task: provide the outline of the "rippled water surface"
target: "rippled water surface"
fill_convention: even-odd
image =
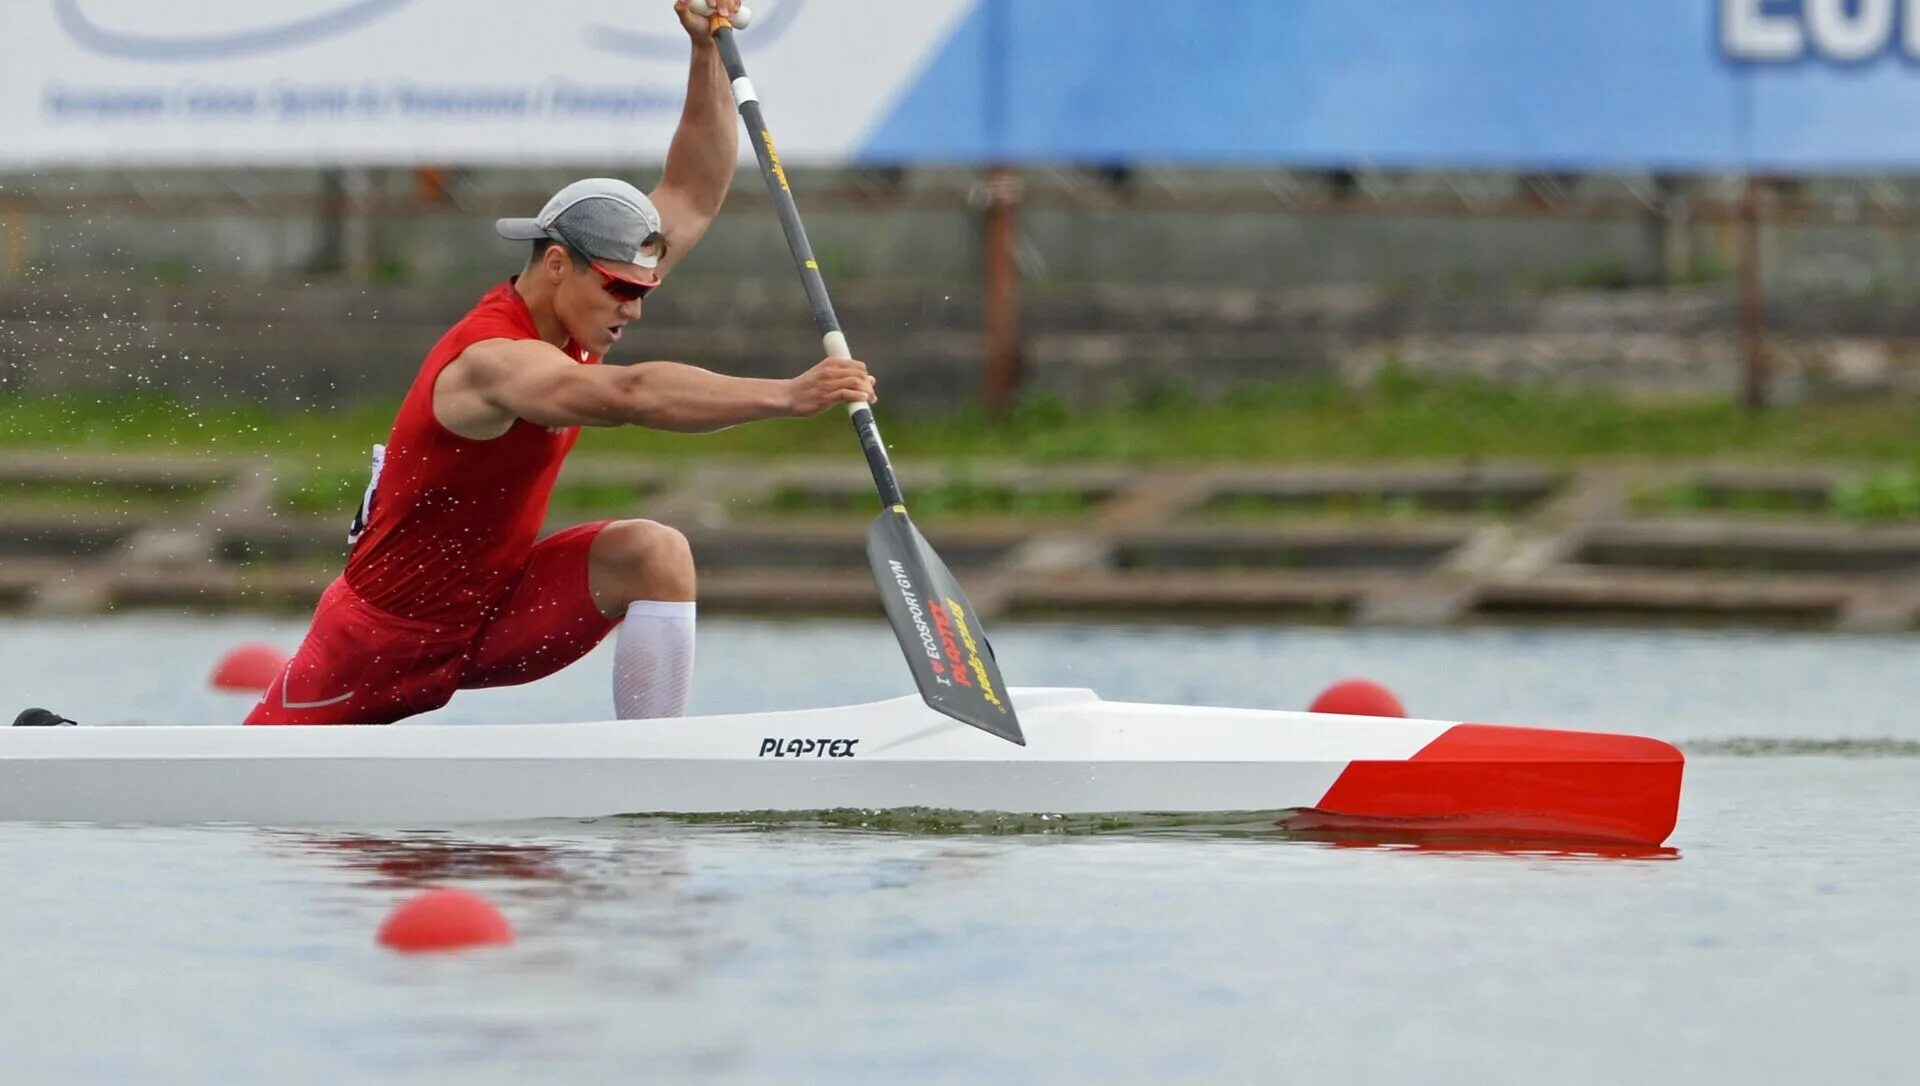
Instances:
[[[1332,844],[1181,832],[1080,836],[934,836],[617,821],[354,833],[235,827],[0,826],[0,1057],[7,1082],[153,1081],[1334,1082],[1911,1081],[1919,1016],[1920,718],[1919,639],[1666,632],[1089,629],[1001,624],[994,639],[1012,683],[1092,685],[1108,697],[1299,708],[1332,679],[1360,673],[1389,684],[1417,715],[1644,732],[1691,749],[1681,820],[1669,852],[1636,858]],[[80,621],[0,620],[0,675],[12,700],[96,722],[235,720],[247,704],[201,687],[220,650],[253,637],[294,644],[299,621],[134,617]],[[823,705],[907,692],[904,669],[883,626],[705,623],[695,708],[722,711]],[[428,884],[462,885],[493,896],[521,933],[517,946],[447,957],[397,957],[374,946],[373,932],[396,901]],[[606,651],[532,688],[462,695],[441,714],[459,720],[590,719],[608,715]]]

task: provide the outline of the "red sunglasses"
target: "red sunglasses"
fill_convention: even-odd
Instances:
[[[661,280],[656,277],[648,281],[637,280],[620,275],[592,260],[587,260],[588,265],[601,276],[603,290],[623,303],[641,299],[645,297],[661,284]]]

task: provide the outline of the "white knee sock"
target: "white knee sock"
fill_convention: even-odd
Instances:
[[[646,719],[684,716],[687,710],[693,670],[696,603],[689,601],[637,601],[630,603],[617,635],[613,679],[614,706],[619,719]]]

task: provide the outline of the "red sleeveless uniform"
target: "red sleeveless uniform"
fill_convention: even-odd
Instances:
[[[537,326],[511,281],[490,292],[430,350],[398,413],[344,572],[324,593],[304,643],[249,717],[248,724],[384,723],[441,706],[459,688],[508,685],[544,677],[589,652],[618,622],[600,615],[588,591],[587,552],[604,522],[582,525],[537,542],[560,465],[577,440],[578,428],[549,428],[518,419],[504,435],[484,441],[460,437],[433,417],[433,386],[446,366],[474,343],[495,339],[539,339]],[[563,349],[583,365],[600,361],[570,342]]]

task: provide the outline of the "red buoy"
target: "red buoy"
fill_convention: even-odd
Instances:
[[[1381,684],[1362,678],[1343,679],[1328,687],[1317,696],[1309,707],[1309,712],[1361,716],[1390,717],[1407,717],[1407,712],[1396,695]]]
[[[511,944],[515,936],[506,919],[488,899],[476,893],[452,888],[438,888],[421,893],[397,906],[381,926],[376,939],[380,944],[405,953],[458,950],[477,946]]]
[[[235,691],[263,691],[271,686],[286,664],[288,657],[273,645],[259,642],[241,644],[227,652],[217,663],[208,681],[217,689]]]

